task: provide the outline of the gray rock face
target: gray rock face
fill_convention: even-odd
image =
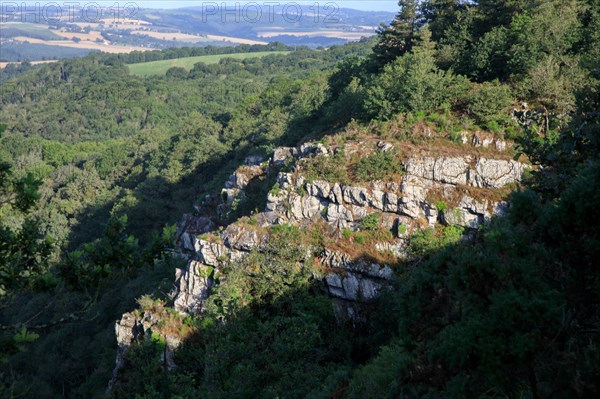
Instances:
[[[468,178],[468,158],[445,157],[439,158],[426,157],[419,159],[412,159],[407,163],[406,168],[407,173],[419,177],[444,183],[456,185],[461,184],[467,184]]]
[[[332,187],[330,192],[329,199],[334,203],[339,204],[343,204],[344,202],[343,192],[339,183],[334,183]]]
[[[236,189],[241,190],[245,189],[250,181],[255,178],[264,174],[265,170],[260,166],[257,165],[253,166],[247,166],[240,168],[233,173],[225,184],[225,189]]]
[[[132,342],[151,338],[154,328],[159,321],[151,314],[144,312],[139,320],[133,313],[126,313],[122,315],[122,318],[115,323],[115,335],[118,346],[115,364],[111,379],[108,384],[108,394],[118,381],[118,376],[119,370],[124,366],[124,356]],[[165,351],[161,355],[161,364],[165,364],[168,371],[172,370],[176,368],[174,360],[174,350],[182,343],[178,336],[167,335],[163,335],[166,345]]]
[[[445,210],[442,215],[442,218],[445,224],[450,225],[457,225],[469,228],[475,228],[486,221],[490,217],[490,213],[488,210],[488,205],[487,201],[481,203],[467,196],[463,196],[458,207],[457,208]]]
[[[322,199],[326,199],[330,197],[331,187],[329,183],[324,181],[316,180],[312,183],[307,185],[307,189],[308,193],[312,196],[318,197]]]
[[[475,172],[473,180],[473,186],[478,187],[483,187],[500,188],[508,184],[521,181],[521,178],[526,166],[513,160],[509,161],[497,160],[481,158],[477,162],[475,168]]]
[[[185,270],[178,270],[175,284],[177,289],[177,293],[174,299],[174,307],[179,311],[185,313],[200,313],[205,300],[208,298],[210,291],[214,283],[213,277],[214,268],[194,260],[190,260]]]
[[[382,288],[381,284],[371,279],[362,277],[354,273],[349,273],[344,276],[332,273],[325,276],[325,281],[329,294],[334,297],[348,301],[366,303],[374,301],[379,295]]]
[[[392,278],[393,272],[391,268],[362,260],[355,262],[350,259],[346,254],[327,250],[322,258],[323,263],[331,268],[335,271],[326,275],[325,280],[326,287],[330,295],[333,297],[349,301],[365,303],[371,302],[377,298],[381,290],[389,285],[388,281]]]
[[[507,142],[501,139],[494,137],[490,135],[479,132],[475,133],[466,132],[462,132],[458,134],[460,134],[463,144],[470,144],[475,147],[481,147],[486,148],[494,145],[497,151],[505,151],[508,146]]]
[[[223,233],[222,236],[225,246],[230,249],[234,249],[244,251],[250,251],[256,248],[263,246],[266,240],[266,236],[260,235],[257,231],[236,225],[229,225]]]
[[[366,188],[360,187],[356,187],[348,186],[343,188],[343,198],[344,202],[355,205],[362,206],[367,205],[370,198],[370,196]]]
[[[327,209],[327,220],[331,222],[342,221],[346,221],[350,222],[355,221],[351,211],[347,208],[342,205],[332,204]]]
[[[274,151],[272,158],[272,165],[277,166],[283,165],[287,161],[294,158],[298,152],[296,148],[288,147],[277,147]]]
[[[206,240],[197,239],[196,242],[195,249],[200,261],[207,265],[215,267],[219,265],[227,256],[227,248],[223,244],[215,242],[211,242]]]
[[[186,214],[182,217],[182,221],[178,225],[177,235],[183,249],[190,251],[194,251],[194,240],[197,235],[209,232],[215,228],[215,224],[207,217],[195,216]]]
[[[425,157],[418,159],[412,159],[407,163],[406,168],[408,174],[443,183],[455,185],[468,185],[477,187],[500,188],[508,184],[520,181],[522,173],[527,167],[526,165],[515,161],[497,160],[482,158],[478,159],[473,170],[470,166],[471,159],[467,157],[463,158],[437,158]]]
[[[392,244],[387,242],[377,243],[376,242],[375,246],[378,251],[383,252],[388,252],[392,253],[395,257],[400,259],[405,258],[406,254],[406,247],[404,242],[400,243],[396,243]]]
[[[231,207],[236,198],[238,198],[239,194],[240,194],[240,190],[236,188],[223,188],[221,192],[221,197],[223,200],[223,202],[226,206]]]
[[[319,143],[305,143],[300,146],[299,153],[301,157],[306,157],[312,155],[318,155],[320,154],[324,155],[328,155],[329,151],[323,144]]]
[[[385,153],[391,151],[394,147],[391,143],[387,143],[382,141],[379,141],[377,145],[378,150]]]

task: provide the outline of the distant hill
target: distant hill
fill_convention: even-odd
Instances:
[[[394,18],[394,13],[364,11],[328,6],[296,6],[292,5],[269,7],[265,5],[232,7],[224,9],[207,5],[203,7],[192,7],[180,9],[143,9],[121,10],[117,19],[113,10],[104,10],[103,15],[112,16],[100,19],[91,19],[80,9],[76,8],[73,17],[47,20],[43,23],[24,22],[18,13],[12,16],[8,15],[0,25],[0,42],[3,46],[0,62],[36,61],[46,58],[68,58],[84,55],[94,51],[122,53],[180,47],[231,46],[242,44],[266,44],[272,41],[294,46],[328,47],[345,43],[374,35],[378,26],[383,22],[389,22]]]

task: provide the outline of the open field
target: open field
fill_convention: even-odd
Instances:
[[[172,59],[133,64],[128,65],[130,73],[137,75],[144,76],[160,75],[165,74],[168,69],[174,67],[180,67],[190,71],[195,63],[203,62],[207,64],[217,63],[224,58],[233,58],[240,59],[258,57],[274,54],[286,54],[290,52],[286,51],[279,51],[277,52],[259,52],[243,53],[225,54],[190,57]]]
[[[209,41],[210,40],[206,36],[194,35],[182,33],[167,33],[149,30],[135,30],[130,32],[131,34],[140,35],[146,35],[157,39],[164,40],[177,40],[177,41],[193,43]]]
[[[207,35],[207,38],[211,40],[223,41],[228,42],[241,44],[245,44],[254,45],[252,44],[263,45],[268,44],[268,42],[262,41],[253,40],[227,36],[213,35]]]
[[[88,41],[104,40],[99,31],[90,31],[89,33],[85,33],[81,32],[81,33],[61,31],[55,30],[51,30],[51,32],[62,37],[68,39],[77,38],[83,41],[87,40]]]
[[[33,65],[49,63],[57,62],[57,60],[41,60],[39,61],[31,61],[30,63]],[[6,67],[7,65],[12,64],[20,64],[20,62],[0,62],[0,69],[2,69]]]
[[[0,22],[0,38],[4,38],[4,39],[15,36],[25,36],[38,39],[49,40],[56,40],[61,39],[61,36],[57,35],[55,31],[49,30],[47,26],[39,24],[15,22]]]
[[[279,36],[285,35],[299,37],[323,37],[345,39],[351,41],[355,41],[359,40],[363,37],[368,37],[374,35],[376,32],[362,31],[364,32],[340,31],[328,31],[324,30],[318,31],[292,31],[271,30],[267,31],[258,32],[256,36],[263,38],[276,38]]]
[[[33,44],[41,44],[55,46],[68,47],[82,49],[96,50],[109,53],[128,53],[134,51],[148,51],[155,50],[152,48],[138,47],[132,46],[110,45],[89,41],[81,41],[76,43],[71,40],[53,40],[49,41],[18,36],[13,38],[15,41],[32,43]]]

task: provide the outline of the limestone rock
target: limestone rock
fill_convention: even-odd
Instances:
[[[287,197],[287,192],[282,190],[277,193],[273,193],[269,192],[267,196],[266,211],[283,211],[284,202]]]
[[[440,158],[426,157],[421,158],[414,158],[409,161],[406,166],[407,173],[416,176],[436,181],[455,185],[462,184],[467,184],[468,178],[468,159],[457,157],[444,157]]]
[[[354,221],[359,221],[365,218],[369,213],[365,207],[363,207],[355,205],[350,205],[349,207],[354,217]]]
[[[351,211],[347,208],[342,205],[332,204],[327,207],[327,220],[330,222],[335,222],[341,220],[350,222],[355,221]]]
[[[300,146],[300,148],[299,153],[301,157],[306,157],[312,155],[318,155],[320,154],[324,155],[328,155],[329,153],[328,149],[322,144],[320,143],[305,143]]]
[[[382,284],[354,273],[347,273],[343,276],[335,273],[330,273],[325,278],[325,282],[330,295],[344,300],[356,302],[371,302],[377,298],[382,287]]]
[[[335,183],[332,187],[328,199],[337,204],[343,204],[344,202],[343,192],[339,183]]]
[[[366,188],[360,187],[355,187],[347,186],[343,188],[343,200],[347,203],[355,205],[364,206],[369,202],[370,196]]]
[[[377,146],[380,151],[385,153],[391,151],[394,147],[391,143],[387,143],[382,141],[379,141],[377,145]]]
[[[256,214],[256,218],[258,226],[265,227],[272,226],[285,223],[285,221],[278,212],[272,211],[263,212]]]
[[[243,190],[247,186],[250,181],[260,175],[264,174],[264,169],[260,166],[246,166],[241,168],[240,168],[233,173],[225,184],[225,189],[234,189]]]
[[[229,225],[222,234],[222,237],[226,246],[231,249],[236,249],[242,251],[250,251],[257,248],[262,247],[267,237],[259,233],[255,230],[237,225]]]
[[[386,195],[386,193],[382,191],[378,190],[373,190],[370,196],[369,197],[369,205],[373,208],[382,211],[384,210],[384,203]]]
[[[445,210],[442,215],[443,223],[449,225],[458,225],[469,228],[474,228],[483,223],[489,218],[488,205],[487,201],[479,202],[467,196],[463,196],[458,207],[457,208]]]
[[[215,228],[215,224],[207,217],[185,214],[182,218],[181,222],[178,225],[177,235],[181,245],[185,250],[191,251],[195,251],[194,244],[195,237],[199,234],[207,233]]]
[[[406,257],[406,247],[404,243],[393,243],[383,242],[381,243],[376,243],[375,246],[376,250],[382,252],[387,252],[392,253],[395,257],[400,259]]]
[[[277,177],[277,181],[281,189],[286,190],[287,190],[295,186],[293,176],[291,173],[288,173],[280,172]]]
[[[395,193],[391,192],[386,192],[383,198],[383,211],[395,213],[398,212],[398,203],[399,199],[397,195]]]
[[[202,310],[202,306],[204,302],[208,297],[210,290],[214,283],[212,276],[214,268],[197,261],[191,260],[185,270],[179,273],[179,277],[176,282],[177,293],[174,299],[174,306],[178,311],[186,313],[198,313]]]
[[[330,268],[341,269],[347,272],[351,272],[368,277],[385,280],[390,280],[393,276],[393,271],[389,266],[376,264],[363,259],[353,261],[347,254],[340,252],[326,249],[321,258],[322,263]]]
[[[234,200],[238,197],[241,192],[239,189],[235,188],[225,188],[221,190],[221,198],[223,199],[224,205],[225,203],[229,207],[233,205]]]
[[[476,162],[472,185],[476,187],[481,187],[500,188],[508,184],[521,181],[522,175],[527,166],[514,160],[507,161],[482,158]]]
[[[272,164],[275,166],[279,166],[285,164],[286,161],[295,157],[298,152],[296,148],[288,147],[279,147],[274,150],[272,158]]]
[[[329,198],[331,190],[331,186],[327,181],[316,180],[312,183],[307,184],[307,190],[310,195],[324,199]]]
[[[222,243],[212,242],[205,240],[200,239],[196,239],[195,249],[200,261],[207,265],[213,266],[217,266],[227,257],[228,251],[226,247]]]

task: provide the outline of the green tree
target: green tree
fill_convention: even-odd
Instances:
[[[52,252],[52,241],[41,233],[38,221],[28,215],[29,210],[33,207],[40,197],[38,190],[42,182],[29,174],[22,178],[14,178],[11,165],[3,162],[0,166],[0,295],[16,289],[36,286],[40,277],[47,272],[49,258]],[[9,216],[20,218],[24,221],[17,226],[6,222]]]
[[[374,57],[379,68],[381,68],[398,57],[411,51],[422,23],[418,0],[401,0],[397,3],[401,9],[389,26],[384,24],[381,25],[378,31],[378,42],[373,48]]]

